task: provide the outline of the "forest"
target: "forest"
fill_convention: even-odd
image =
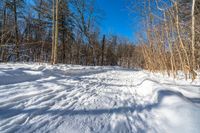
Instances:
[[[171,72],[175,78],[178,70],[186,71],[186,76],[189,71],[193,78],[197,77],[195,71],[199,68],[200,62],[199,42],[200,26],[200,22],[199,18],[200,12],[200,2],[196,0],[183,0],[179,1],[173,0],[142,0],[141,2],[137,2],[137,0],[130,0],[130,5],[126,7],[130,9],[130,13],[139,15],[142,30],[136,34],[137,42],[134,43],[124,37],[110,34],[108,35],[102,34],[99,28],[99,23],[104,19],[101,10],[99,10],[94,0],[35,0],[31,1],[21,0],[2,0],[0,3],[0,41],[0,62],[7,62],[12,61],[16,62],[20,61],[29,62],[48,62],[52,64],[62,63],[67,64],[94,65],[117,65],[130,68],[138,68],[147,69],[151,71],[166,71],[170,76]]]
[[[52,64],[61,63],[73,64],[88,65],[123,65],[128,67],[133,66],[131,59],[134,50],[138,49],[126,39],[113,35],[101,35],[98,24],[102,17],[101,12],[96,11],[94,0],[64,0],[60,1],[38,0],[34,0],[31,4],[24,0],[18,0],[14,1],[5,0],[1,2],[1,28],[0,26],[1,34],[1,61],[4,62],[15,61],[38,62],[51,62]]]

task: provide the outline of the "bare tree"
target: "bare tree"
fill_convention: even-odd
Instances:
[[[194,14],[195,10],[195,4],[196,0],[193,0],[192,5],[192,10],[191,14],[192,18],[192,27],[191,25],[192,29],[191,27],[192,31],[191,29],[192,37],[192,69],[196,69],[195,53],[195,18]]]
[[[18,21],[17,17],[18,19],[17,14],[17,5],[16,0],[13,0],[13,7],[14,17],[14,21],[15,25],[14,23],[15,27],[15,39],[16,43],[15,41],[16,45],[16,56],[18,62],[20,58],[19,51],[19,40],[18,25]]]
[[[94,35],[95,29],[95,21],[99,18],[99,14],[95,9],[95,0],[72,0],[73,2],[74,7],[76,11],[76,13],[75,18],[78,29],[81,33],[82,32],[87,40],[88,44],[88,49],[90,48],[92,49],[93,59],[93,64],[96,65],[97,63],[95,47],[95,42],[93,42],[92,36]]]
[[[53,4],[52,2],[52,45],[51,58],[51,64],[54,64],[54,57],[55,43],[55,0],[52,0]]]

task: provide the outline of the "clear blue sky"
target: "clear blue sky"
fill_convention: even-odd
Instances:
[[[107,34],[111,33],[116,35],[120,35],[126,37],[132,41],[136,41],[135,37],[135,33],[139,30],[138,22],[138,18],[135,16],[131,16],[130,12],[127,7],[128,7],[128,0],[97,0],[97,4],[98,6],[105,14],[104,20],[102,20],[100,26],[103,33],[103,34]]]
[[[135,43],[136,39],[135,33],[141,29],[141,27],[139,27],[139,21],[137,16],[131,16],[129,9],[128,11],[128,6],[130,6],[128,2],[130,0],[96,0],[97,4],[97,6],[104,14],[103,18],[100,23],[100,27],[102,34],[106,34],[106,35],[110,34],[119,35],[127,38],[131,41]],[[33,1],[31,0],[26,0],[30,3]]]

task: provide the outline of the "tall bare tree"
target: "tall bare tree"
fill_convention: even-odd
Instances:
[[[52,0],[52,45],[51,58],[51,64],[54,64],[54,57],[55,43],[55,0]]]
[[[192,5],[192,10],[191,14],[192,18],[192,27],[191,25],[192,29],[191,27],[192,31],[191,29],[192,37],[192,69],[196,69],[195,53],[195,14],[194,16],[195,8],[195,4],[196,0],[193,0]]]

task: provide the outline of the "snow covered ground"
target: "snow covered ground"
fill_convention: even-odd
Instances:
[[[0,133],[11,133],[15,132],[20,133],[42,132],[73,133],[142,133],[146,132],[153,133],[200,133],[200,78],[193,82],[182,79],[176,80],[158,74],[154,75],[145,71],[131,70],[125,69],[118,67],[90,67],[67,65],[59,65],[53,66],[45,64],[0,64]]]

